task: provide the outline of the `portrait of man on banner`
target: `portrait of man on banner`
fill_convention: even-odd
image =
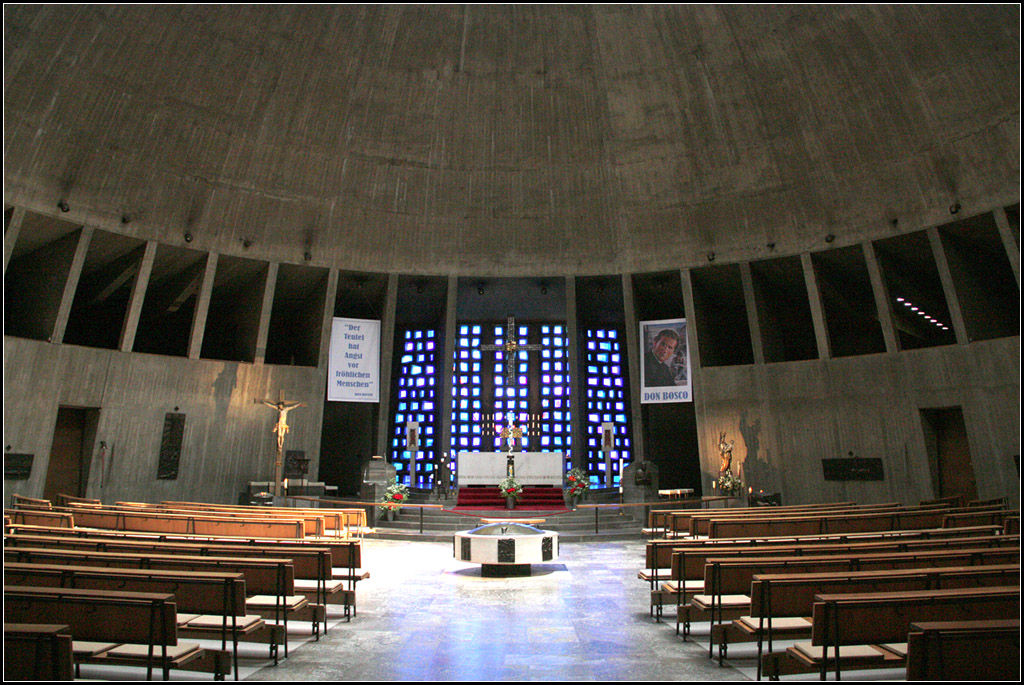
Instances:
[[[689,362],[686,333],[686,319],[675,319],[673,320],[647,321],[640,323],[642,350],[642,403],[675,402],[692,401]]]

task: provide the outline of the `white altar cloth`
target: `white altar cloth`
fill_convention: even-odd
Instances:
[[[497,485],[505,478],[507,466],[507,457],[506,453],[490,452],[459,452],[457,458],[457,474],[459,486],[480,485]],[[563,480],[563,454],[558,452],[516,452],[515,457],[515,477],[523,485],[550,485],[561,487]]]

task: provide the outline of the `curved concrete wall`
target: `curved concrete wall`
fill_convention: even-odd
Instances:
[[[640,272],[697,265],[711,252],[732,262],[817,249],[829,233],[840,246],[937,224],[953,202],[972,214],[1016,202],[1019,173],[1019,6],[953,6],[255,6],[5,6],[5,190],[6,202],[45,213],[64,200],[79,223],[172,243],[190,233],[196,247],[229,255],[363,271],[519,276]]]

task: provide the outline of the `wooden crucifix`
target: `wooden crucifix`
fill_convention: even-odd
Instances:
[[[519,344],[514,316],[508,316],[505,334],[505,342],[501,344],[488,344],[479,346],[481,351],[499,351],[504,353],[503,360],[506,378],[505,388],[506,396],[516,385],[516,360],[520,351],[524,352],[537,351],[543,349],[542,345],[532,344]],[[499,422],[495,427],[496,433],[500,435],[507,450],[507,476],[514,476],[514,454],[517,440],[521,439],[524,434],[524,428],[515,425],[512,411],[505,410],[506,423],[503,427]],[[537,423],[544,415],[528,417],[528,430],[535,428]]]
[[[277,411],[278,415],[277,423],[271,431],[277,435],[277,448],[271,476],[273,481],[273,493],[275,497],[281,495],[281,482],[283,467],[283,451],[284,437],[290,431],[287,422],[287,414],[294,408],[307,406],[306,402],[284,402],[284,391],[280,391],[279,399],[276,403],[261,399],[254,399],[254,404],[263,404]]]

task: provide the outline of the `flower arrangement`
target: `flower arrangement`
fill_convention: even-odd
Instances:
[[[732,474],[731,470],[726,470],[720,477],[718,484],[719,487],[724,494],[735,496],[739,494],[742,489],[742,483],[737,477]]]
[[[569,471],[566,476],[566,483],[564,487],[565,492],[572,498],[579,498],[590,486],[589,479],[585,471],[579,468],[574,468]]]
[[[523,489],[520,483],[513,477],[509,476],[500,482],[498,486],[500,492],[505,499],[512,498],[517,499],[521,496]]]
[[[380,507],[381,512],[392,511],[396,511],[404,503],[408,500],[409,494],[407,486],[395,483],[388,486],[383,496]]]

